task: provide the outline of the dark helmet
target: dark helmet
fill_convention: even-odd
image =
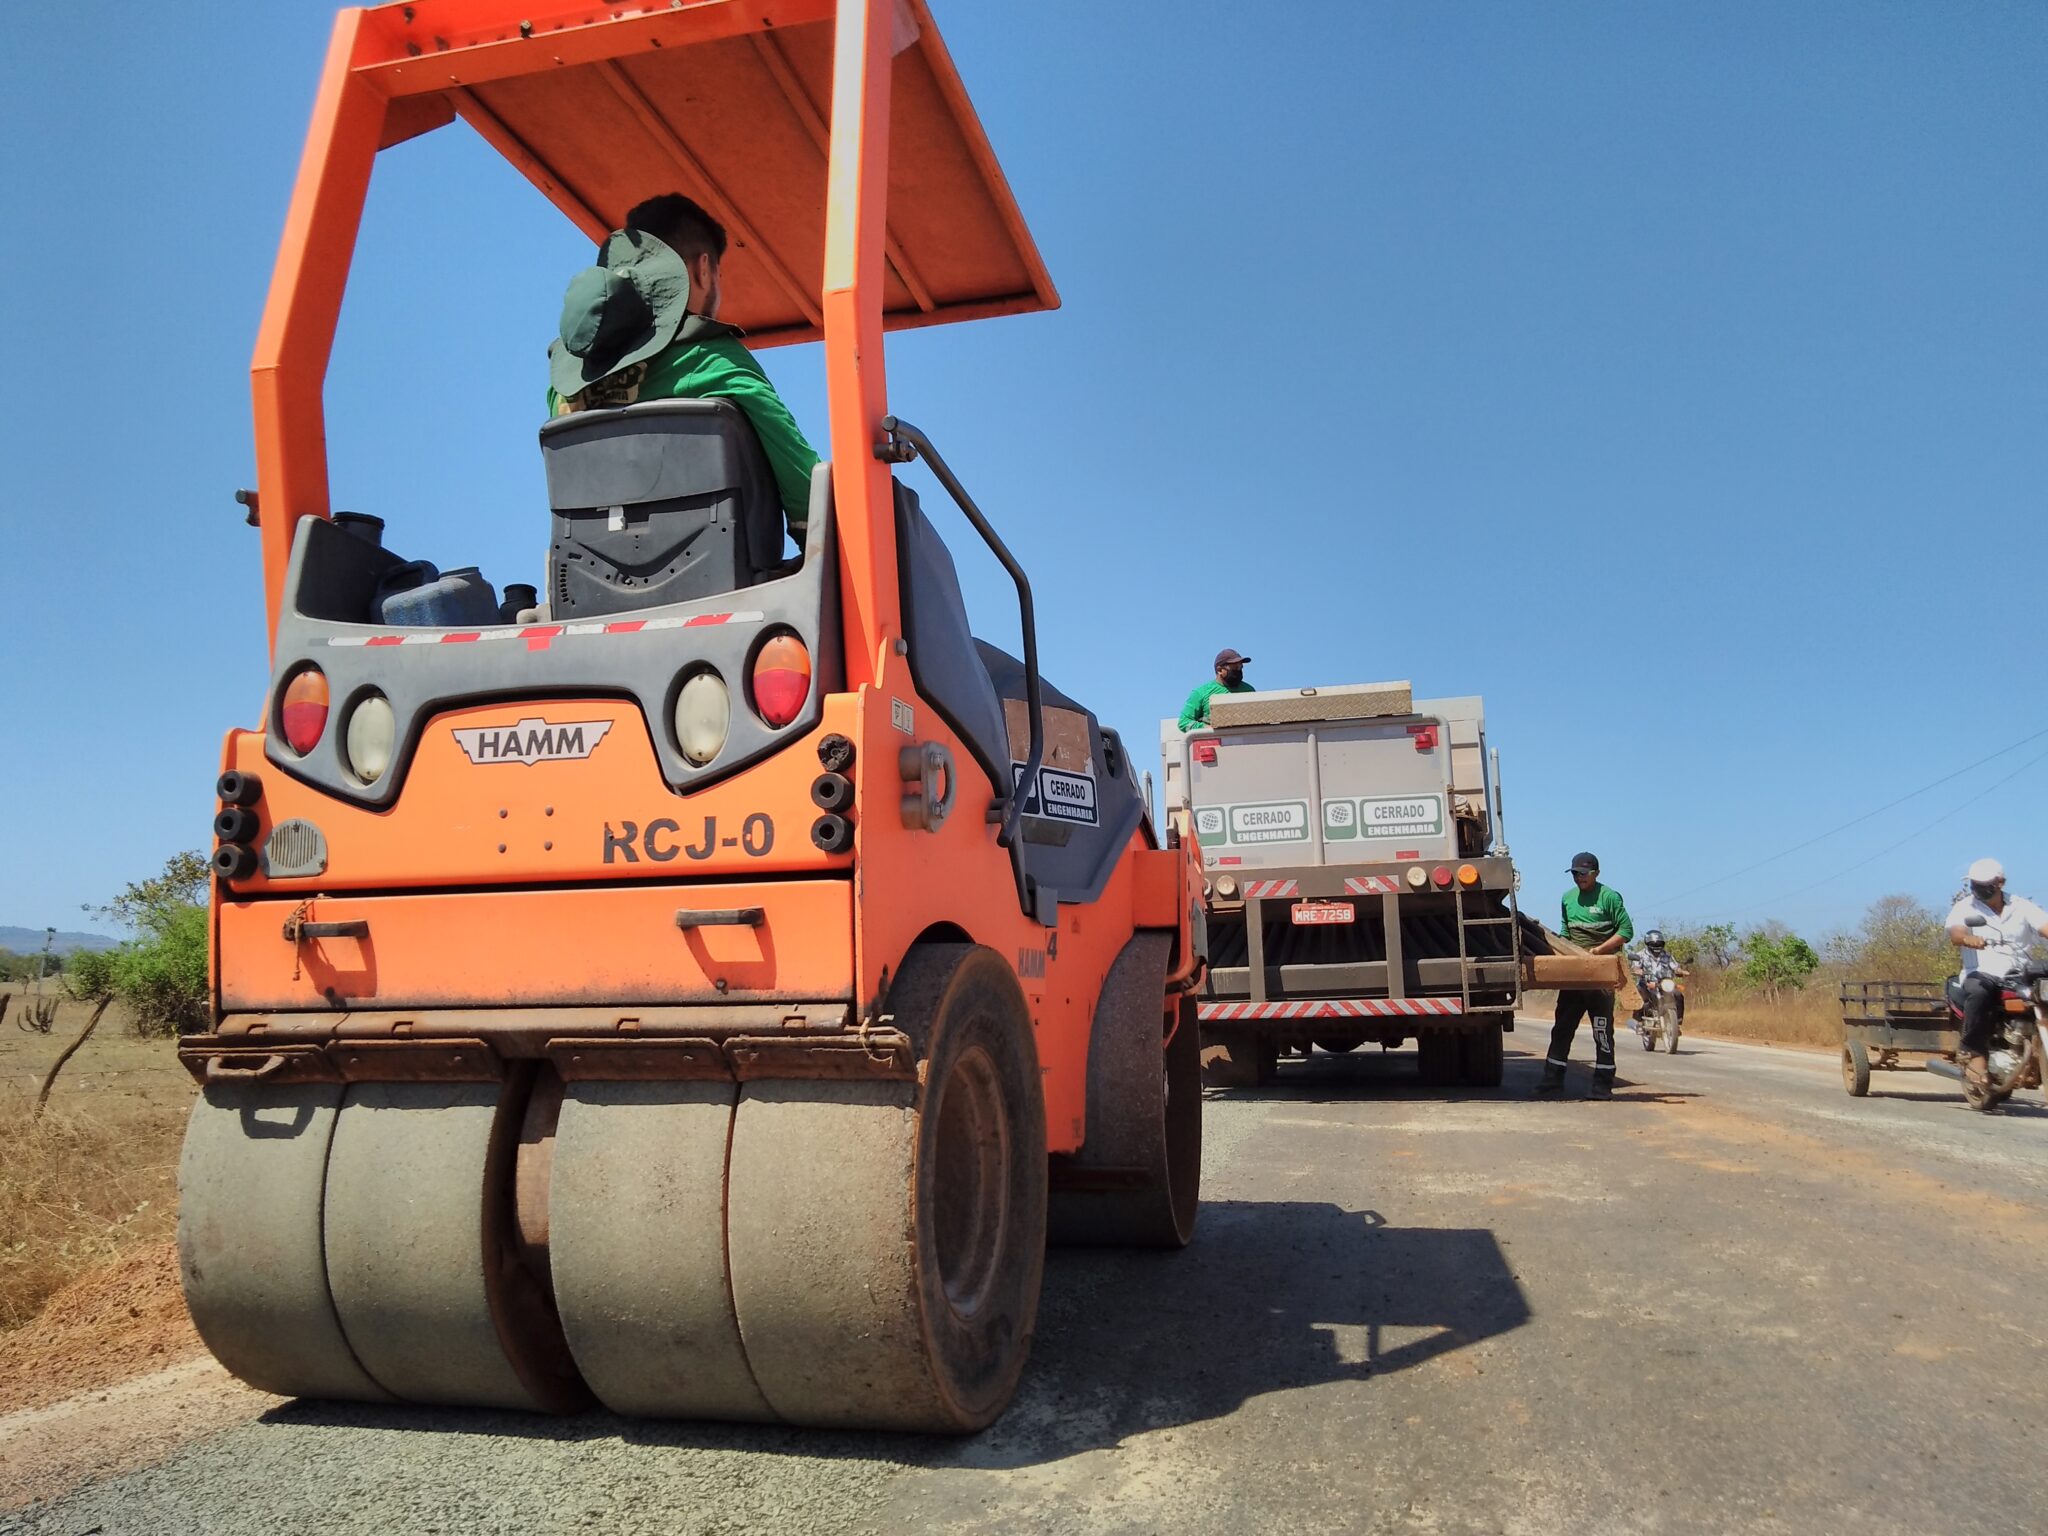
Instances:
[[[1652,928],[1646,932],[1645,941],[1647,947],[1653,950],[1663,950],[1666,942],[1661,930]]]

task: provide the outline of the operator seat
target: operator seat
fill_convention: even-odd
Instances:
[[[555,620],[619,613],[731,592],[782,572],[783,513],[777,488],[758,439],[737,405],[724,399],[661,399],[614,409],[579,412],[553,418],[539,430],[554,522],[547,566],[550,615]]]

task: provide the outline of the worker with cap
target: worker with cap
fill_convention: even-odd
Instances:
[[[1611,989],[1561,989],[1557,999],[1552,1036],[1537,1092],[1549,1094],[1561,1092],[1571,1046],[1581,1020],[1591,1015],[1595,1049],[1591,1094],[1603,1098],[1612,1094],[1616,1073],[1613,1020],[1615,995]],[[1570,862],[1573,886],[1563,894],[1560,933],[1564,938],[1598,956],[1618,952],[1634,937],[1634,928],[1620,893],[1600,881],[1598,857],[1589,852],[1580,852]]]
[[[1963,1020],[1958,1057],[1970,1101],[1976,1105],[1989,1085],[1987,1057],[1993,1025],[2002,1010],[2004,981],[2023,963],[2027,942],[2048,933],[2048,911],[2026,898],[2005,895],[2006,872],[1996,859],[1984,858],[1972,862],[1966,874],[1968,888],[1952,907],[1947,919],[1948,938],[1962,951],[1958,980],[1962,995]],[[1971,919],[1982,920],[1972,928]]]
[[[1227,648],[1217,653],[1214,662],[1214,680],[1200,684],[1191,693],[1179,716],[1178,725],[1183,732],[1208,723],[1209,701],[1218,693],[1244,693],[1254,691],[1243,679],[1243,671],[1251,659]]]

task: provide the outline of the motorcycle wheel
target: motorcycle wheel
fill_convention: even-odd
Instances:
[[[2027,1049],[2015,1058],[2006,1073],[1991,1073],[1989,1087],[1975,1107],[1986,1111],[1994,1109],[2010,1097],[2022,1083],[2038,1047],[2030,1041]]]
[[[1675,1020],[1666,1028],[1665,1039],[1665,1047],[1667,1054],[1676,1054],[1680,1032],[1679,1026]]]

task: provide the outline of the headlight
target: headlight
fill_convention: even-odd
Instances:
[[[1659,982],[1660,990],[1666,994],[1673,994],[1677,991],[1675,979],[1665,978]]]
[[[382,694],[370,693],[357,702],[351,711],[345,731],[344,754],[347,765],[356,778],[366,784],[372,783],[382,776],[390,764],[395,736],[395,718],[391,705]]]
[[[702,670],[689,677],[679,690],[674,711],[674,722],[677,745],[686,759],[697,767],[710,763],[723,748],[730,725],[730,696],[726,685],[714,671]]]

